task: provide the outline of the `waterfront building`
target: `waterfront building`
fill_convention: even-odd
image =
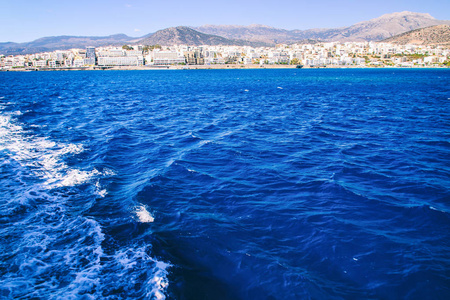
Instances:
[[[184,52],[184,55],[186,59],[187,64],[192,65],[203,65],[204,63],[204,59],[202,53],[199,51],[196,50],[192,51],[188,51]]]
[[[204,59],[204,64],[208,65],[217,64],[225,64],[225,60],[220,56],[216,56],[218,57],[209,57]]]
[[[85,65],[84,59],[80,58],[75,58],[73,61],[73,67],[77,68],[84,67]]]
[[[9,68],[11,68],[13,65],[13,61],[10,60],[6,60],[4,63],[4,67]]]
[[[132,57],[122,56],[120,57],[99,57],[98,60],[98,65],[101,66],[138,66],[143,65],[143,57]]]
[[[180,55],[179,53],[172,51],[154,51],[153,54],[153,64],[156,65],[167,65],[182,64],[186,62],[185,57]]]
[[[67,67],[72,67],[73,65],[73,59],[69,58],[67,59],[65,59],[64,62],[64,66]]]
[[[24,67],[26,66],[26,62],[23,60],[14,60],[13,63],[13,65],[11,66],[16,67]]]
[[[125,56],[134,57],[141,56],[143,55],[143,51],[141,50],[125,50],[124,52]]]
[[[95,59],[93,58],[84,58],[83,61],[83,65],[86,66],[94,66],[95,64]]]
[[[36,67],[40,68],[41,67],[46,67],[47,65],[47,61],[45,60],[37,60],[33,61],[33,66]]]
[[[164,47],[164,50],[156,49],[152,51],[146,51],[145,62],[143,55],[143,46],[132,46],[133,50],[126,50],[121,47],[109,46],[97,48],[89,47],[83,49],[59,50],[51,52],[12,56],[0,55],[0,69],[22,68],[28,66],[33,66],[39,68],[50,67],[54,68],[65,67],[83,67],[95,65],[97,59],[101,58],[100,66],[140,66],[145,64],[152,65],[174,65],[186,63],[191,65],[204,64],[208,65],[230,63],[289,64],[296,58],[296,63],[312,66],[339,65],[366,66],[395,66],[399,67],[424,66],[444,66],[450,59],[450,48],[442,46],[410,45],[397,45],[385,43],[368,42],[362,43],[344,43],[335,42],[331,43],[280,45],[274,47],[262,47],[256,48],[245,46],[205,46],[199,47],[183,45],[176,45],[169,47]]]
[[[243,57],[242,60],[243,64],[247,65],[252,64],[252,58],[250,57]]]
[[[59,62],[62,62],[64,59],[64,52],[62,51],[56,51],[55,53],[55,57],[54,59]]]
[[[125,52],[126,51],[120,48],[108,48],[101,51],[99,53],[99,57],[119,57],[126,56]]]
[[[86,56],[85,65],[95,65],[96,63],[96,58],[95,47],[87,47],[86,50]]]

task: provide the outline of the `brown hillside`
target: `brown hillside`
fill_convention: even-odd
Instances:
[[[433,26],[415,30],[411,31],[398,35],[392,37],[384,40],[383,42],[386,42],[403,45],[407,44],[426,45],[433,45],[450,46],[450,25],[443,24],[441,25]]]

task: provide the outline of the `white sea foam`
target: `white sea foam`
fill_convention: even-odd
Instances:
[[[71,196],[60,197],[56,188],[86,184],[91,184],[95,187],[92,193],[104,198],[108,191],[101,185],[101,177],[116,175],[112,169],[99,169],[83,170],[69,166],[64,160],[66,156],[81,154],[84,150],[82,145],[56,142],[46,137],[40,137],[26,130],[14,119],[18,114],[2,115],[0,110],[0,150],[8,159],[1,163],[13,167],[18,176],[14,180],[22,185],[14,189],[15,196],[1,207],[5,216],[14,215],[16,210],[30,207],[30,212],[26,218],[14,218],[10,225],[15,227],[15,241],[18,251],[14,252],[14,263],[19,272],[5,273],[0,280],[0,293],[8,298],[23,297],[24,293],[31,298],[64,299],[101,299],[106,287],[104,282],[114,282],[120,277],[120,284],[126,288],[134,288],[135,283],[146,277],[141,294],[151,299],[165,299],[165,291],[168,284],[167,269],[170,265],[147,256],[146,248],[141,248],[131,245],[125,254],[121,251],[111,254],[105,253],[102,247],[105,239],[101,226],[97,221],[69,212],[70,205],[66,205]],[[136,219],[143,223],[153,222],[154,218],[144,205],[138,205],[135,210]],[[119,268],[112,274],[104,271]],[[60,278],[64,278],[65,285],[61,286]],[[28,181],[31,177],[36,179],[33,184]],[[49,278],[44,282],[40,278]]]
[[[159,261],[155,261],[156,265],[153,270],[152,276],[150,276],[149,282],[150,283],[146,285],[152,288],[147,292],[147,297],[156,299],[161,300],[165,299],[164,291],[165,291],[168,285],[168,281],[167,276],[168,274],[167,269],[172,265]]]
[[[79,299],[87,293],[91,293],[94,298],[101,297],[98,288],[100,283],[101,271],[103,267],[100,260],[104,255],[101,245],[105,239],[100,224],[92,219],[81,217],[71,216],[65,212],[64,206],[60,198],[59,201],[50,202],[39,207],[31,217],[22,222],[17,222],[13,225],[15,229],[15,241],[17,249],[11,254],[15,257],[11,264],[20,271],[5,273],[0,280],[0,288],[4,296],[8,298],[20,298],[24,295],[28,298],[67,299]],[[62,275],[68,284],[61,288],[59,281]],[[36,194],[37,198],[44,198],[46,194]],[[65,246],[54,246],[59,243]],[[42,278],[48,278],[43,282]]]
[[[168,273],[167,269],[171,267],[171,265],[164,262],[153,259],[147,253],[147,246],[142,247],[130,248],[126,250],[119,250],[114,256],[114,261],[118,264],[121,271],[119,271],[119,276],[122,277],[126,275],[130,276],[128,278],[132,280],[138,277],[143,273],[146,273],[147,280],[144,285],[145,287],[145,298],[162,300],[166,298],[164,293],[168,285],[168,281],[167,277]]]
[[[57,143],[47,138],[34,135],[26,130],[13,119],[11,115],[0,115],[0,149],[18,166],[14,168],[18,177],[14,181],[21,182],[21,177],[28,178],[27,182],[14,189],[21,196],[12,198],[18,200],[8,202],[6,207],[2,207],[5,211],[13,213],[19,206],[25,207],[29,205],[46,204],[37,206],[29,217],[23,220],[19,219],[15,223],[17,248],[20,249],[15,260],[21,272],[6,274],[4,280],[0,280],[0,287],[6,282],[16,283],[19,287],[23,282],[28,287],[35,286],[29,297],[37,297],[42,295],[32,295],[39,289],[43,288],[42,283],[38,283],[37,278],[43,274],[48,274],[53,268],[61,268],[60,262],[73,273],[74,279],[62,289],[58,289],[58,283],[45,283],[45,288],[55,290],[51,298],[58,299],[77,298],[97,285],[101,267],[100,259],[103,255],[101,244],[104,238],[100,225],[94,220],[81,217],[71,216],[66,213],[65,198],[61,198],[51,194],[49,190],[62,186],[72,186],[88,182],[92,177],[101,174],[97,170],[85,171],[69,167],[63,160],[64,155],[81,153],[84,149],[81,145]],[[57,249],[53,245],[66,236],[79,237],[78,241],[70,239],[65,242],[67,248]],[[20,290],[7,289],[11,295],[20,295]],[[87,262],[80,268],[80,256]],[[34,184],[28,181],[32,177],[38,179]],[[21,114],[13,113],[15,117]]]
[[[200,141],[198,145],[199,145],[200,148],[202,146],[208,144],[212,142],[211,140],[204,140]]]
[[[99,175],[106,176],[110,176],[114,173],[110,170],[102,174],[96,169],[88,171],[71,168],[63,161],[63,157],[67,155],[75,155],[85,151],[82,145],[58,143],[52,141],[45,137],[29,136],[22,126],[13,123],[10,116],[0,116],[0,150],[6,150],[10,158],[14,159],[22,166],[28,168],[35,176],[44,180],[43,186],[49,189],[79,185],[88,182],[94,177]]]
[[[96,194],[101,197],[103,198],[107,195],[107,191],[106,189],[102,189],[101,185],[100,184],[98,180],[95,185],[96,187]]]
[[[104,168],[103,173],[105,176],[113,176],[117,174],[112,170],[107,168]]]
[[[438,211],[443,213],[447,213],[448,212],[442,209],[439,209],[435,207],[431,206],[428,207],[432,210]]]
[[[149,223],[154,222],[154,218],[144,205],[140,205],[135,208],[135,211],[134,211],[137,217],[137,220],[142,223]]]

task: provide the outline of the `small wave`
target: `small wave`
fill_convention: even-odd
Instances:
[[[71,168],[64,162],[63,157],[70,154],[75,155],[85,151],[82,145],[58,143],[52,141],[45,137],[29,136],[27,131],[21,126],[14,123],[11,116],[0,116],[0,149],[7,150],[9,157],[16,161],[23,167],[28,169],[37,177],[44,180],[43,186],[49,189],[79,185],[89,182],[92,178],[99,175],[104,176],[110,176],[114,174],[110,169],[102,173],[95,169],[87,171]]]
[[[148,286],[152,287],[147,293],[147,297],[151,298],[155,298],[159,300],[165,299],[165,291],[168,286],[168,282],[167,275],[168,275],[167,268],[172,265],[159,261],[154,261],[156,265],[153,272],[153,276],[149,280]]]
[[[107,191],[106,189],[102,189],[102,188],[99,181],[97,181],[95,185],[96,189],[96,194],[101,197],[103,198],[107,195]]]
[[[154,218],[144,205],[140,205],[134,209],[134,212],[136,216],[138,221],[142,223],[149,223],[154,222]]]
[[[161,261],[156,260],[147,255],[147,247],[143,246],[143,247],[130,248],[125,250],[120,250],[114,254],[111,268],[117,269],[119,283],[125,278],[133,280],[138,278],[140,276],[145,273],[147,278],[146,282],[144,285],[144,292],[146,297],[150,299],[156,299],[161,300],[165,299],[165,291],[168,286],[168,281],[167,277],[168,273],[168,269],[171,265]],[[125,285],[130,283],[122,283]]]
[[[113,171],[113,170],[106,168],[104,168],[102,174],[106,175],[107,176],[113,176],[117,175],[116,172]]]
[[[100,197],[107,196],[107,190],[101,184],[101,177],[114,176],[115,172],[109,168],[84,170],[69,166],[64,160],[66,155],[75,155],[84,152],[83,145],[55,142],[46,137],[40,137],[26,130],[10,115],[0,115],[0,149],[8,159],[6,164],[11,175],[18,175],[14,185],[6,188],[11,195],[8,200],[0,203],[1,210],[6,213],[2,217],[2,236],[8,256],[0,255],[1,259],[7,264],[0,281],[0,298],[91,299],[101,299],[105,293],[114,294],[117,288],[127,290],[138,298],[165,299],[165,291],[168,285],[167,270],[170,265],[152,258],[148,254],[147,246],[128,245],[126,253],[121,250],[109,254],[103,247],[106,238],[101,225],[95,219],[74,213],[72,194],[60,194],[59,187],[73,187],[84,184],[92,184],[93,188],[86,190]],[[154,218],[144,205],[139,205],[135,211],[137,220],[142,223],[154,222]],[[3,235],[13,227],[14,235]],[[136,286],[136,282],[144,280],[142,285]],[[83,196],[92,199],[91,193]],[[110,272],[113,268],[117,272]]]
[[[446,210],[438,208],[431,206],[429,206],[429,209],[443,213],[448,213]]]

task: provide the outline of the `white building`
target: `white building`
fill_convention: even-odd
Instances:
[[[432,63],[436,63],[440,61],[439,60],[438,57],[434,56],[427,56],[429,57],[424,57],[424,63],[428,64]]]
[[[136,57],[141,56],[143,55],[142,51],[136,50],[127,50],[123,52],[126,54],[124,55],[131,57]]]
[[[103,50],[98,52],[98,56],[101,57],[119,57],[126,56],[125,52],[126,51],[120,48],[109,48],[105,50]]]
[[[78,58],[76,59],[74,59],[73,62],[73,67],[77,68],[85,66],[84,65],[84,59]]]
[[[156,65],[164,65],[181,64],[185,63],[185,57],[180,55],[179,53],[172,51],[154,51],[153,54],[153,64]]]
[[[101,66],[139,66],[143,65],[143,57],[131,57],[123,56],[121,57],[99,57],[98,60],[98,65]]]
[[[38,67],[46,67],[47,65],[47,61],[45,60],[35,60],[37,61],[33,61],[33,66]]]

